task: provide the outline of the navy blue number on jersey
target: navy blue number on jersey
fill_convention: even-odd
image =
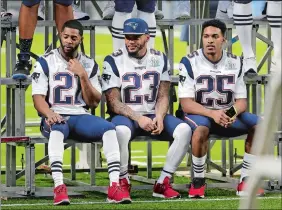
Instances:
[[[70,95],[67,95],[64,97],[61,95],[63,91],[67,91],[73,88],[73,76],[70,74],[66,72],[62,72],[64,73],[59,73],[55,75],[54,80],[54,82],[59,81],[63,81],[64,78],[65,84],[63,85],[59,85],[54,88],[53,93],[54,100],[54,104],[61,105],[72,105],[74,96]],[[76,97],[75,100],[75,104],[80,104],[80,103]]]
[[[159,81],[160,81],[160,77],[159,73],[155,72],[147,72],[142,75],[142,76],[136,73],[128,73],[123,76],[123,82],[129,82],[133,80],[134,84],[126,86],[123,90],[124,92],[124,102],[127,104],[142,104],[143,102],[143,98],[144,96],[144,100],[148,103],[152,103],[155,102],[157,94]],[[151,92],[152,90],[151,94],[142,95],[138,95],[134,94],[134,91],[136,91],[142,88],[142,80],[151,80],[152,84],[150,86]]]
[[[206,83],[208,87],[200,89],[196,93],[196,101],[201,104],[205,106],[212,107],[214,103],[214,101],[217,105],[222,106],[227,106],[234,101],[233,100],[234,93],[233,91],[229,89],[225,89],[224,84],[234,84],[235,82],[235,75],[218,75],[214,78],[208,75],[202,75],[197,78],[196,81],[197,84],[202,84]],[[216,91],[223,95],[223,97],[219,99],[207,98],[204,102],[204,95],[212,92]]]

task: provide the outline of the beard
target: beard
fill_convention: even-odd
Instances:
[[[73,47],[72,46],[70,51],[65,51],[65,47],[70,47],[67,45],[63,45],[63,44],[60,39],[61,46],[62,50],[65,55],[66,56],[70,58],[74,58],[76,52],[77,52],[79,45],[80,44],[78,44]]]
[[[136,46],[136,50],[134,51],[129,51],[128,47],[126,44],[126,49],[128,53],[128,55],[135,58],[139,57],[139,52],[144,48],[146,44],[145,45],[146,42],[145,41],[138,46]]]

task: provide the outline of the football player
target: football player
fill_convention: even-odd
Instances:
[[[125,37],[125,47],[107,56],[104,60],[102,79],[102,88],[105,94],[109,111],[111,115],[111,120],[116,126],[117,136],[119,144],[121,157],[121,163],[120,184],[125,191],[130,192],[130,181],[128,177],[128,147],[129,141],[140,135],[147,135],[162,140],[174,140],[168,151],[165,164],[160,176],[154,186],[153,192],[153,196],[164,198],[175,198],[180,197],[179,193],[172,189],[170,182],[171,178],[187,152],[191,136],[191,129],[185,122],[167,113],[169,105],[169,98],[170,78],[166,55],[152,48],[146,47],[150,38],[148,25],[144,20],[137,18],[132,18],[124,21],[124,26],[123,33]]]
[[[67,193],[67,189],[63,181],[63,175],[62,171],[64,148],[64,140],[71,138],[83,142],[94,142],[102,139],[103,143],[104,153],[107,160],[110,183],[107,201],[115,203],[130,203],[131,201],[129,194],[123,191],[119,185],[120,163],[120,156],[118,143],[114,124],[103,119],[92,115],[88,111],[88,107],[93,108],[97,107],[101,98],[101,88],[98,79],[99,69],[97,63],[91,58],[79,52],[78,48],[83,38],[83,27],[79,21],[75,20],[69,20],[63,25],[60,37],[61,46],[55,49],[39,58],[35,65],[34,72],[32,75],[32,94],[35,108],[42,117],[41,126],[40,126],[42,134],[49,139],[48,148],[48,152],[50,160],[52,176],[55,184],[54,193],[54,205],[61,205],[70,203]]]
[[[113,40],[113,50],[115,51],[119,49],[124,47],[124,43],[123,26],[124,21],[130,18],[135,3],[136,1],[137,9],[137,17],[142,19],[146,21],[148,23],[149,27],[150,37],[149,45],[152,49],[154,46],[154,41],[156,34],[156,22],[155,13],[154,15],[156,1],[154,0],[115,0],[115,11],[112,23],[112,27],[111,29]]]
[[[252,77],[257,74],[256,60],[255,55],[252,48],[252,26],[253,22],[252,9],[252,0],[235,0],[234,3],[233,15],[234,23],[242,47],[244,58],[243,63],[244,61],[244,70],[246,74]],[[271,40],[273,43],[274,49],[274,53],[272,59],[272,64],[270,70],[272,71],[281,70],[281,25],[282,23],[281,0],[267,0],[267,9],[266,13],[267,17],[271,30]]]
[[[246,86],[243,80],[243,63],[240,57],[238,57],[223,50],[223,46],[226,41],[224,37],[226,30],[226,24],[218,20],[211,20],[206,22],[202,26],[202,38],[203,48],[196,51],[182,58],[179,68],[179,80],[178,93],[184,114],[183,118],[193,130],[193,134],[191,143],[192,147],[192,159],[194,176],[189,191],[189,197],[205,197],[205,189],[204,166],[205,164],[207,151],[209,134],[214,134],[227,137],[233,137],[248,134],[245,144],[245,152],[243,160],[243,166],[241,174],[240,183],[237,188],[237,195],[243,195],[245,187],[245,180],[248,176],[249,169],[255,159],[254,155],[250,154],[255,129],[259,119],[257,115],[246,112],[247,106],[247,99]],[[258,192],[261,196],[264,192],[261,188]]]

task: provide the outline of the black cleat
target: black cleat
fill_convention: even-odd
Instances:
[[[18,56],[18,60],[15,66],[14,70],[14,74],[12,75],[12,79],[17,80],[26,80],[28,77],[32,68],[32,64],[31,62],[29,53],[19,53]]]

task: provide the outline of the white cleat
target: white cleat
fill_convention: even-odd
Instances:
[[[245,76],[250,77],[252,77],[257,76],[257,72],[256,59],[255,57],[251,57],[249,58],[244,58],[243,61],[243,67]]]
[[[155,8],[155,12],[154,13],[156,20],[159,20],[164,18],[164,15],[162,11],[160,9],[159,11],[156,5]]]
[[[12,13],[8,12],[3,8],[1,6],[1,21],[11,21],[13,16]]]
[[[38,18],[36,19],[40,20],[44,20],[45,18],[45,6],[44,1],[41,1],[39,6],[38,13]]]
[[[112,20],[115,12],[115,2],[112,0],[110,0],[105,7],[102,15],[102,19],[105,20]]]
[[[80,10],[78,5],[77,5],[73,3],[72,5],[73,11],[74,19],[79,20],[89,20],[90,18],[89,14],[86,13]]]
[[[173,2],[174,6],[174,19],[182,20],[189,19],[190,17],[190,1],[187,1],[182,0],[178,1],[175,1]]]

